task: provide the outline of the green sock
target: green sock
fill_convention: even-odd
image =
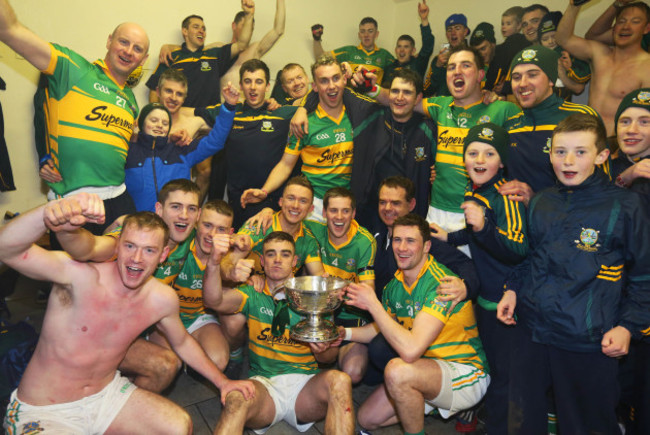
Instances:
[[[425,435],[424,429],[420,431],[415,433],[405,432],[404,431],[404,435]]]

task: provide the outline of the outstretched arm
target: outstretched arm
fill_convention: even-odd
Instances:
[[[68,284],[72,277],[69,265],[73,263],[69,256],[59,251],[47,251],[35,245],[36,241],[46,232],[47,228],[56,231],[64,229],[69,230],[89,222],[98,223],[103,222],[104,218],[103,202],[94,195],[80,194],[72,197],[50,202],[16,218],[0,229],[0,260],[28,277],[40,280],[47,280],[61,284]]]
[[[375,325],[384,336],[388,342],[405,362],[414,362],[422,356],[427,348],[436,338],[444,326],[443,322],[429,314],[424,312],[418,313],[413,322],[413,327],[410,331],[397,322],[391,317],[377,298],[375,291],[371,288],[363,284],[350,284],[345,295],[348,297],[347,304],[366,310],[372,315]]]
[[[24,26],[19,22],[13,9],[7,0],[0,0],[0,40],[10,47],[10,48],[23,57],[35,67],[43,72],[48,66],[52,57],[51,48],[47,41],[46,41]]]
[[[252,37],[254,18],[255,4],[253,0],[242,0],[241,4],[242,6],[242,10],[246,13],[243,26],[236,42],[231,45],[231,58],[233,58],[245,50],[248,46]]]
[[[593,45],[598,43],[594,41],[589,41],[583,38],[578,37],[575,33],[575,25],[580,6],[574,6],[571,1],[557,27],[556,38],[557,43],[565,49],[571,54],[580,59],[587,61],[592,59],[594,54]]]
[[[276,0],[276,11],[273,28],[263,37],[257,45],[255,54],[255,58],[259,59],[270,50],[284,32],[285,28],[285,21],[286,15],[285,0]]]
[[[222,404],[226,396],[230,391],[239,390],[247,400],[254,397],[254,385],[249,381],[232,381],[226,377],[208,357],[196,340],[187,333],[180,319],[178,299],[174,291],[161,283],[156,283],[161,286],[161,291],[157,292],[160,299],[163,316],[157,325],[160,330],[168,340],[173,349],[184,361],[214,384],[220,391]]]

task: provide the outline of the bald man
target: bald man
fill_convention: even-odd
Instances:
[[[143,28],[133,23],[119,24],[108,37],[106,45],[107,52],[104,58],[91,63],[75,52],[65,47],[47,42],[19,22],[12,8],[6,0],[0,0],[0,40],[6,44],[48,77],[47,106],[47,126],[48,150],[54,169],[61,175],[61,181],[50,183],[49,199],[59,198],[83,191],[98,194],[106,203],[106,223],[102,225],[92,225],[88,227],[92,232],[98,234],[117,217],[135,210],[124,184],[124,166],[133,124],[138,114],[137,102],[131,90],[125,86],[128,75],[146,60],[149,47],[149,39]]]

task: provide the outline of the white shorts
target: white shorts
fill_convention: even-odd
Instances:
[[[113,421],[137,387],[117,371],[113,380],[100,392],[73,402],[42,406],[32,406],[17,399],[17,389],[13,391],[5,417],[3,426],[7,434],[35,434],[42,432],[49,434],[103,434]]]
[[[431,400],[425,400],[425,415],[437,408],[441,416],[446,419],[457,412],[471,408],[479,402],[485,394],[490,382],[490,376],[481,370],[471,365],[463,364],[435,359],[434,361],[438,364],[441,369],[442,376],[441,389],[437,397]]]
[[[188,334],[191,334],[202,327],[208,324],[214,323],[220,325],[220,323],[217,317],[213,315],[209,314],[201,314],[195,319],[193,323],[186,328]]]
[[[272,426],[278,422],[283,420],[292,427],[301,432],[307,431],[315,422],[299,424],[295,412],[295,404],[298,396],[308,381],[315,375],[299,374],[286,374],[269,378],[261,376],[254,376],[250,378],[263,384],[266,389],[273,400],[275,407],[275,416],[273,421],[268,427],[254,430],[256,434],[263,434]]]
[[[446,211],[429,206],[427,216],[427,221],[430,223],[435,223],[448,232],[452,232],[464,229],[466,227],[466,223],[464,213],[459,213]],[[471,255],[468,244],[456,247],[462,252],[471,258]]]
[[[315,197],[313,199],[313,203],[314,209],[307,215],[306,219],[322,223],[326,223],[325,217],[324,219],[323,214],[323,199]]]

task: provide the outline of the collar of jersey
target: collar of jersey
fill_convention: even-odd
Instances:
[[[338,250],[349,244],[352,239],[357,232],[359,226],[356,220],[353,219],[351,222],[350,227],[347,234],[347,240],[342,243],[339,245],[335,245],[332,241],[329,235],[329,229],[328,232],[328,238],[329,242],[334,248]]]
[[[427,260],[418,274],[417,278],[411,287],[407,287],[407,286],[404,280],[404,275],[402,270],[399,268],[395,274],[395,278],[401,282],[405,290],[411,295],[412,291],[417,285],[420,279],[428,269],[432,262],[434,258],[429,254],[426,255],[428,256]]]
[[[376,46],[376,43],[373,47],[373,50],[369,52],[365,50],[365,49],[361,43],[356,48],[364,52],[365,54],[370,55],[374,53],[380,49]]]
[[[281,212],[282,211],[279,211],[274,214],[273,219],[272,227],[273,231],[284,231],[281,225],[279,217]],[[304,236],[304,225],[301,221],[299,230],[297,233],[294,237],[294,241],[295,241],[299,240],[297,239]]]
[[[336,119],[332,117],[324,111],[319,103],[316,109],[315,114],[320,118],[328,118],[338,125],[343,119],[346,113],[346,108],[344,104],[342,107],[343,111],[342,109],[340,116]]]

